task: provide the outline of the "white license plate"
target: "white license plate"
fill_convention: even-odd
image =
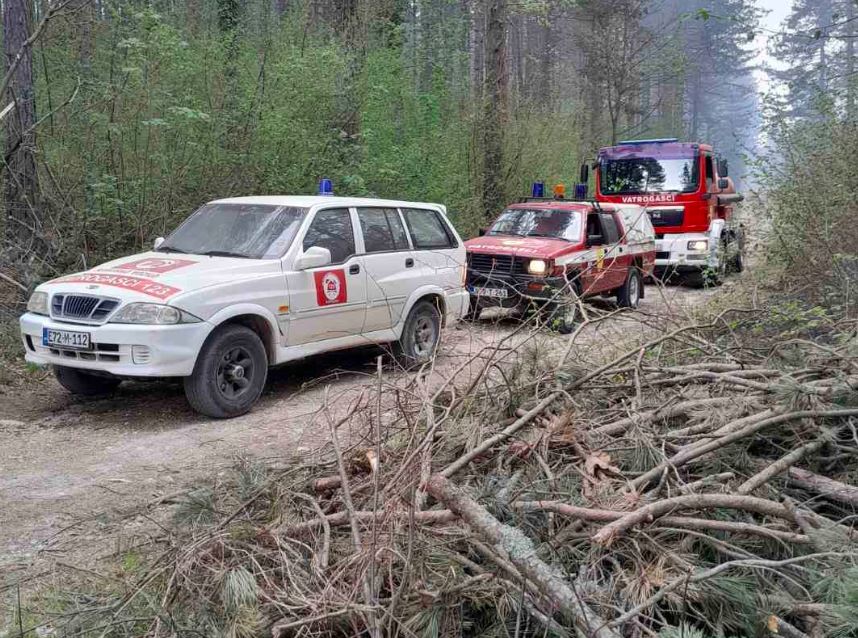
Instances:
[[[485,297],[505,299],[509,296],[509,291],[505,288],[472,287],[471,288],[470,292],[474,295],[481,297]]]
[[[67,331],[44,328],[42,336],[42,344],[46,347],[54,347],[85,350],[91,347],[90,337],[89,333]]]

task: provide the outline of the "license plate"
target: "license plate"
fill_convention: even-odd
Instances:
[[[482,297],[506,299],[509,295],[509,291],[505,288],[472,287],[470,289],[471,294]]]
[[[42,343],[44,347],[54,347],[85,350],[90,348],[91,346],[89,333],[66,331],[43,328]]]

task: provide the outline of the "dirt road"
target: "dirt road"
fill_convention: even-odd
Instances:
[[[232,464],[239,455],[284,462],[297,456],[306,457],[327,441],[327,430],[312,419],[327,396],[335,411],[348,411],[349,398],[370,382],[379,350],[370,348],[327,355],[272,371],[261,403],[250,414],[228,421],[211,421],[189,410],[179,384],[155,383],[125,383],[113,398],[95,401],[72,399],[51,378],[23,390],[0,395],[0,567],[25,566],[40,552],[58,551],[70,545],[83,546],[117,532],[111,513],[128,510],[188,487]],[[512,320],[487,320],[447,330],[437,365],[440,373],[452,372],[466,356],[510,334],[516,325]],[[714,293],[681,287],[649,288],[638,314],[648,318],[650,323],[677,318]],[[620,340],[644,327],[621,314],[584,339],[592,342]],[[546,333],[543,339],[561,349],[565,337]],[[126,520],[122,534],[134,533]]]

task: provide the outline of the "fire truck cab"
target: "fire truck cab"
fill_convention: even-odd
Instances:
[[[624,141],[615,146],[602,148],[593,167],[595,175],[595,200],[606,203],[642,205],[646,208],[656,232],[656,276],[681,275],[692,284],[720,283],[729,271],[740,272],[744,266],[744,235],[742,226],[734,220],[734,205],[744,198],[737,193],[728,172],[727,161],[719,156],[709,144],[679,142],[676,138]],[[582,181],[586,182],[587,168],[582,166]]]
[[[573,330],[578,313],[578,298],[605,295],[615,296],[620,306],[635,308],[643,296],[643,279],[652,274],[655,255],[654,230],[644,209],[636,205],[613,204],[533,197],[507,207],[481,236],[464,242],[467,252],[467,286],[471,296],[470,316],[475,319],[485,307],[497,306],[519,310],[537,309],[547,314],[549,327],[564,333]],[[541,184],[536,184],[534,192],[541,193]]]

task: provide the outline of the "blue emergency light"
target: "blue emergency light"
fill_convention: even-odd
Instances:
[[[632,145],[655,144],[659,144],[674,143],[678,142],[678,138],[658,138],[654,139],[630,140],[619,141],[618,145]]]
[[[333,187],[332,180],[326,178],[322,178],[319,183],[319,190],[318,194],[321,196],[333,196]]]
[[[544,189],[545,185],[544,182],[534,182],[532,185],[532,198],[544,198]]]
[[[587,191],[587,183],[575,183],[575,199],[579,201],[586,199]]]

